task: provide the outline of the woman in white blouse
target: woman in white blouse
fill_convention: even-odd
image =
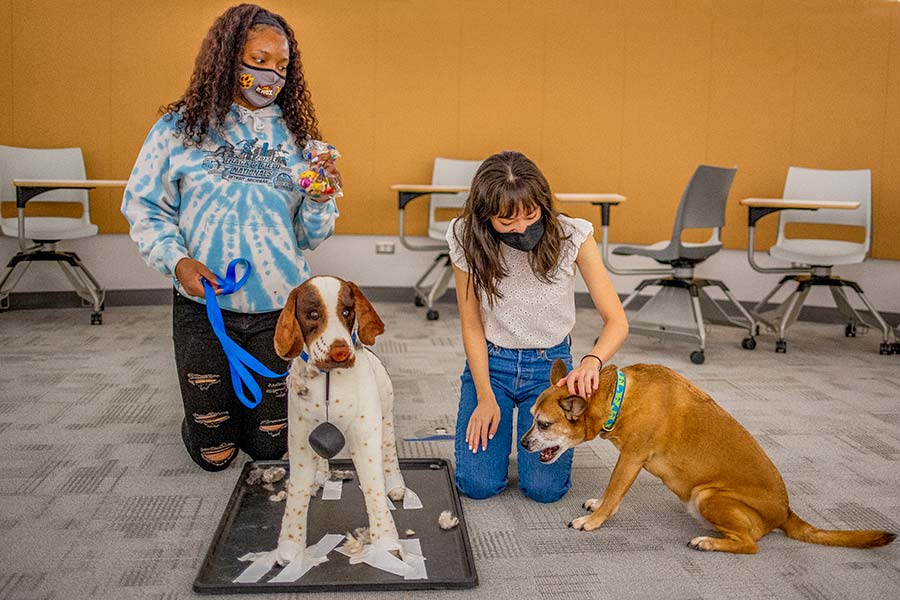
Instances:
[[[456,485],[463,494],[473,498],[488,498],[506,489],[509,456],[512,445],[513,417],[517,410],[518,432],[525,432],[531,425],[530,409],[541,392],[549,385],[550,366],[555,358],[564,360],[570,372],[558,385],[567,385],[570,393],[587,397],[596,389],[603,364],[610,359],[627,337],[628,325],[619,298],[607,274],[589,222],[559,214],[553,207],[549,185],[537,166],[521,153],[508,151],[488,157],[475,174],[463,214],[451,224],[447,236],[453,265],[467,362],[463,374],[456,430]],[[521,492],[542,503],[559,500],[570,488],[572,449],[551,464],[541,464],[537,453],[529,453],[519,446],[517,460]],[[574,289],[576,266],[605,325],[590,353],[573,369],[568,336],[575,323]]]

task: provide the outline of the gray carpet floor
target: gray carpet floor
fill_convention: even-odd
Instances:
[[[244,461],[221,473],[204,473],[189,460],[178,437],[181,411],[172,355],[169,306],[108,308],[102,326],[90,326],[86,309],[11,311],[0,315],[0,599],[140,598],[173,599],[196,597],[190,589]],[[839,599],[900,597],[900,543],[873,551],[811,546],[773,532],[760,542],[760,554],[749,556],[697,552],[686,547],[687,540],[704,532],[660,481],[645,472],[638,477],[617,515],[595,533],[567,530],[566,523],[581,513],[580,502],[603,491],[617,454],[608,442],[596,441],[577,448],[571,493],[556,504],[540,505],[525,499],[516,488],[512,468],[510,489],[489,501],[462,500],[480,581],[474,590],[363,594],[378,597],[529,599],[646,598]],[[795,512],[817,526],[828,528],[879,528],[900,532],[900,356],[878,356],[876,333],[847,340],[840,325],[799,323],[791,330],[789,354],[776,356],[769,336],[753,352],[740,349],[741,331],[713,326],[704,366],[691,364],[688,345],[632,335],[616,358],[615,363],[660,362],[688,376],[747,427],[783,473]],[[375,346],[390,370],[395,385],[397,438],[419,436],[454,424],[463,358],[455,309],[444,304],[440,321],[427,322],[421,310],[405,304],[377,303],[388,330]],[[573,342],[575,355],[586,353],[601,324],[595,312],[580,308]],[[401,442],[400,457],[452,457],[452,442]],[[330,597],[335,594],[296,594],[299,598]]]

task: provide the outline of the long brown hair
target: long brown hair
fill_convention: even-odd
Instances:
[[[534,274],[541,282],[550,283],[557,275],[563,242],[571,236],[564,235],[558,220],[558,212],[553,208],[551,191],[548,182],[536,165],[521,152],[505,151],[486,158],[474,176],[462,215],[455,225],[453,235],[463,250],[468,269],[467,294],[470,283],[476,294],[484,293],[490,306],[503,295],[498,289],[499,282],[509,274],[502,257],[500,241],[490,221],[491,217],[508,218],[520,213],[530,213],[539,208],[546,232],[529,255],[529,263]]]
[[[311,96],[304,78],[298,45],[292,29],[281,16],[252,4],[242,4],[228,9],[217,19],[202,42],[188,88],[180,99],[161,108],[161,112],[178,119],[176,131],[183,136],[184,146],[201,145],[210,126],[221,126],[239,90],[238,70],[249,31],[264,27],[276,28],[273,22],[279,24],[288,41],[289,59],[285,84],[275,101],[281,108],[284,119],[296,142],[302,146],[307,140],[320,138]]]

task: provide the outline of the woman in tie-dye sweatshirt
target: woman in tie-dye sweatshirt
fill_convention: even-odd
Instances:
[[[314,249],[332,234],[338,212],[334,199],[307,197],[298,184],[298,175],[309,166],[300,156],[304,143],[319,136],[313,105],[304,78],[294,33],[282,17],[254,5],[245,4],[228,9],[214,24],[203,41],[188,88],[180,100],[168,105],[143,144],[124,195],[122,211],[131,225],[131,236],[148,264],[174,279],[173,335],[176,361],[185,412],[181,434],[190,457],[205,470],[224,470],[242,449],[254,459],[279,459],[286,451],[286,391],[284,379],[256,379],[264,392],[262,402],[253,410],[244,407],[234,395],[226,357],[205,315],[203,278],[215,285],[215,273],[224,276],[228,263],[238,257],[249,259],[253,269],[245,286],[234,294],[219,296],[228,335],[274,372],[286,372],[289,365],[274,353],[273,339],[277,317],[291,289],[312,275],[302,251]],[[325,165],[331,176],[341,179],[333,164]]]

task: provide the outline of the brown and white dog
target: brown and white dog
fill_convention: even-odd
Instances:
[[[540,462],[552,463],[566,450],[598,436],[615,444],[620,455],[601,499],[588,499],[583,507],[593,513],[574,519],[568,526],[581,530],[595,530],[614,514],[642,468],[656,476],[685,503],[691,515],[722,533],[723,538],[702,536],[693,538],[688,545],[694,549],[756,554],[758,540],[774,529],[782,529],[788,537],[816,544],[864,548],[882,546],[892,542],[896,534],[876,530],[854,531],[821,530],[800,519],[789,507],[786,487],[777,469],[747,430],[696,386],[672,370],[660,365],[637,364],[623,369],[627,382],[618,417],[611,431],[600,428],[609,419],[617,375],[616,366],[603,368],[598,389],[588,400],[569,394],[567,388],[555,385],[566,373],[565,364],[557,360],[551,368],[551,387],[542,393],[532,408],[533,424],[520,441],[527,451],[541,451]]]
[[[292,361],[288,381],[288,445],[290,468],[290,482],[276,556],[277,562],[282,565],[301,558],[306,545],[309,499],[328,476],[328,461],[315,453],[308,442],[309,433],[326,418],[326,379],[330,379],[328,421],[343,432],[364,495],[373,545],[388,551],[399,551],[398,533],[388,507],[388,496],[397,501],[405,496],[405,486],[398,462],[393,423],[393,388],[385,367],[374,354],[364,346],[374,344],[376,336],[384,333],[384,325],[369,301],[355,284],[333,277],[313,277],[292,291],[278,321],[274,340],[276,353]]]

